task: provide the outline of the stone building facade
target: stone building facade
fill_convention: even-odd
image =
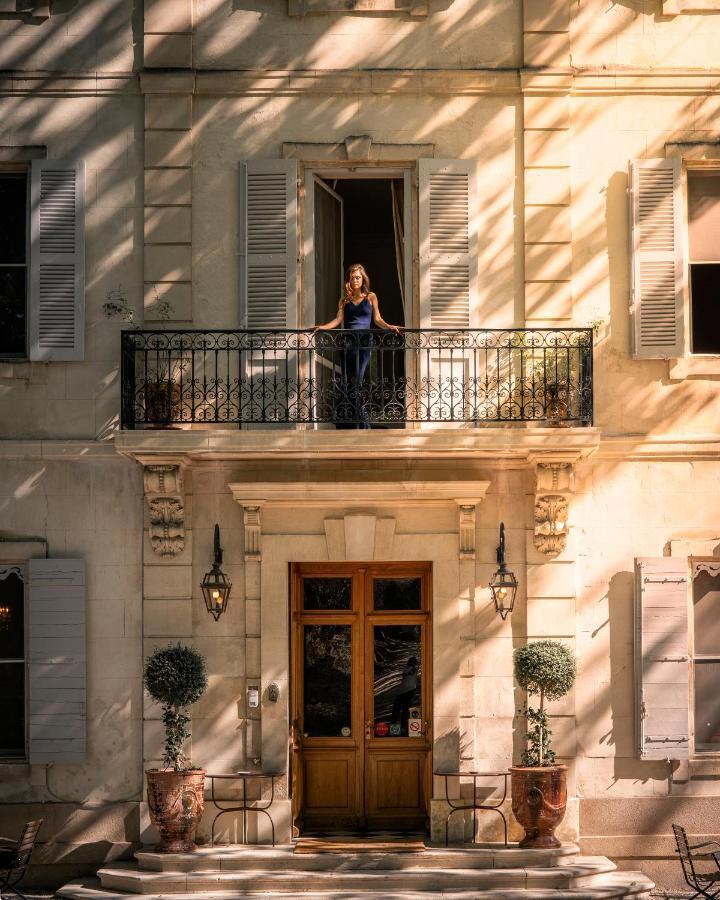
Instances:
[[[713,306],[712,275],[720,262],[717,44],[720,6],[715,0],[580,0],[391,0],[162,0],[24,4],[0,3],[0,174],[16,242],[0,259],[8,299],[0,383],[0,587],[20,591],[26,625],[2,658],[15,725],[0,767],[0,820],[6,833],[38,811],[46,820],[36,877],[55,884],[153,839],[143,795],[144,769],[158,764],[162,739],[159,712],[142,694],[142,657],[167,642],[190,642],[208,658],[210,690],[192,710],[192,758],[212,773],[248,769],[285,772],[275,810],[280,837],[289,841],[293,824],[291,731],[298,687],[290,603],[293,564],[326,564],[328,574],[395,572],[389,564],[431,564],[423,734],[430,749],[422,771],[504,771],[522,748],[522,697],[512,683],[512,649],[529,639],[562,638],[578,653],[579,677],[571,694],[551,707],[556,748],[569,769],[570,800],[561,836],[669,885],[679,881],[669,824],[680,820],[693,834],[713,831],[720,770],[720,713],[711,695],[720,655],[713,613],[720,562],[719,315]],[[335,277],[322,247],[359,250],[378,286],[398,274],[393,301],[377,288],[386,318],[410,329],[515,329],[504,375],[510,381],[534,334],[591,328],[594,355],[581,371],[593,405],[564,428],[543,413],[488,422],[468,414],[387,418],[396,427],[348,430],[280,419],[235,424],[207,411],[209,392],[170,428],[154,427],[135,391],[136,357],[121,358],[121,334],[308,329],[328,316],[324,281]],[[216,623],[205,610],[199,583],[211,563],[214,524],[219,523],[232,590],[227,611]],[[507,559],[520,584],[514,612],[502,621],[489,593],[501,521],[506,525]],[[447,810],[440,778],[421,777],[432,837],[439,837]],[[465,246],[432,246],[455,215],[464,215]],[[433,203],[460,185],[461,195],[444,220],[433,218]],[[420,377],[443,383],[441,353]],[[254,220],[279,195],[282,217]],[[58,603],[56,619],[36,618],[43,603]],[[329,222],[342,204],[345,219],[338,235]],[[176,401],[172,375],[163,378],[170,406]],[[472,827],[455,817],[455,839]]]

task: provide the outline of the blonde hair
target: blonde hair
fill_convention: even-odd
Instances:
[[[370,289],[370,282],[369,277],[363,265],[358,263],[349,266],[346,272],[345,279],[345,292],[344,301],[349,300],[352,296],[353,292],[350,286],[350,279],[352,274],[357,271],[361,272],[362,282],[361,292],[368,296]]]

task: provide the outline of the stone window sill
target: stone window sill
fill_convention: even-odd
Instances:
[[[663,15],[676,15],[685,12],[691,12],[720,10],[720,0],[663,0],[662,9]]]
[[[670,360],[669,373],[671,379],[678,380],[690,377],[720,377],[720,355],[716,356],[709,356],[694,356]]]
[[[32,362],[24,360],[7,360],[0,359],[0,381],[14,381],[19,380],[34,384],[47,384],[47,364],[43,363]]]
[[[300,17],[310,14],[334,13],[338,14],[367,13],[401,13],[419,17],[426,17],[428,13],[428,0],[288,0],[288,16]],[[676,3],[683,0],[675,0]]]

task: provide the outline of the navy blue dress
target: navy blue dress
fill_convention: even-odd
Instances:
[[[339,423],[337,428],[369,428],[368,416],[362,395],[362,385],[370,358],[371,337],[370,332],[373,316],[372,305],[367,296],[357,304],[350,301],[345,303],[343,309],[343,329],[366,332],[366,335],[348,336],[347,344],[341,352],[341,359],[343,402],[339,411],[339,418],[351,419],[353,422]]]

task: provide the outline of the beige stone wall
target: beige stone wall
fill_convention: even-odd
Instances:
[[[87,592],[87,760],[81,764],[50,767],[17,763],[0,765],[0,823],[3,834],[16,835],[22,823],[35,813],[46,819],[34,873],[35,881],[56,884],[130,850],[139,837],[138,803],[142,792],[142,717],[141,652],[142,604],[140,555],[142,543],[141,480],[137,466],[115,455],[112,448],[94,448],[90,445],[46,446],[5,442],[1,451],[0,505],[2,509],[0,542],[37,541],[42,555],[80,558],[85,561]]]
[[[407,13],[368,15],[325,14],[288,17],[288,0],[269,0],[260,7],[252,2],[224,0],[197,0],[194,42],[195,65],[199,68],[270,69],[471,68],[516,66],[520,64],[520,4],[505,0],[489,5],[470,0],[455,0],[451,3],[432,4],[431,16],[413,16]]]

